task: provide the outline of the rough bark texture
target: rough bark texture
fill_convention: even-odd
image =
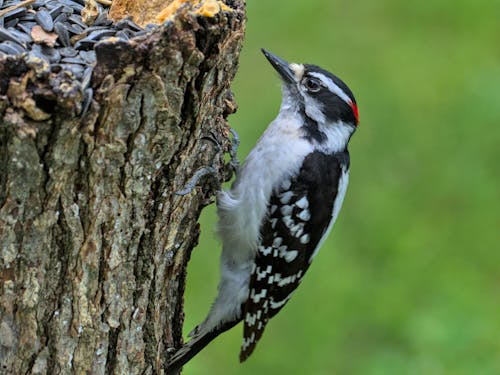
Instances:
[[[207,17],[196,15],[185,8],[153,34],[132,43],[110,41],[96,46],[97,63],[92,80],[94,98],[84,119],[79,117],[82,95],[79,84],[63,73],[52,73],[43,62],[18,57],[0,62],[0,374],[162,374],[168,348],[181,345],[182,305],[186,266],[199,232],[197,220],[202,207],[212,201],[217,187],[227,176],[224,166],[224,154],[230,146],[226,118],[235,107],[228,87],[235,73],[244,30],[244,4],[240,1],[225,1],[234,10]],[[197,188],[185,196],[175,195],[202,166],[215,166],[217,176],[203,178]]]

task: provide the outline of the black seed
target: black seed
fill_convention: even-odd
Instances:
[[[19,18],[18,18],[21,23],[29,21],[35,21],[35,13],[29,12],[31,13],[26,13],[26,14]]]
[[[135,31],[141,31],[142,29],[141,27],[136,24],[128,17],[118,21],[115,25],[115,27],[119,29],[131,29]]]
[[[0,28],[0,41],[5,41],[9,40],[14,42],[18,42],[18,40],[12,33],[7,30],[3,28]]]
[[[54,24],[59,23],[65,23],[67,21],[68,17],[69,16],[65,13],[60,13],[54,20]]]
[[[36,44],[35,43],[32,47],[31,51],[28,53],[30,54],[43,59],[47,61],[48,62],[50,62],[47,56],[43,53],[42,48],[40,45]]]
[[[1,51],[7,54],[14,54],[12,55],[20,54],[26,51],[27,50],[20,45],[12,41],[8,40],[1,43],[0,44],[0,51]]]
[[[62,63],[67,63],[84,65],[85,64],[84,60],[80,57],[76,56],[77,57],[63,57],[61,60]]]
[[[62,12],[64,8],[64,5],[60,5],[54,8],[49,12],[53,20],[55,20]]]
[[[109,26],[112,24],[112,20],[111,20],[107,18],[108,14],[108,11],[103,11],[101,7],[99,15],[94,22],[94,25],[100,25]]]
[[[82,33],[85,29],[77,24],[72,24],[66,23],[66,26],[67,30],[73,34],[78,34]]]
[[[14,27],[19,23],[19,19],[17,18],[13,19],[12,19],[6,22],[4,26],[5,27],[7,28]]]
[[[88,64],[94,64],[96,60],[96,55],[94,50],[89,50],[91,51],[80,51],[79,54],[82,59]]]
[[[69,18],[70,21],[84,29],[88,26],[82,21],[81,17],[73,14]]]
[[[62,48],[59,50],[62,56],[67,57],[74,57],[78,55],[78,51],[71,47],[64,47],[66,48]]]
[[[82,80],[82,88],[85,89],[90,85],[90,83],[92,76],[93,68],[94,67],[90,66],[85,69]]]
[[[115,37],[126,40],[129,40],[130,39],[126,31],[122,30],[118,31],[115,35]]]
[[[25,14],[28,8],[22,7],[13,10],[5,14],[3,18],[6,21],[16,18],[19,18]]]
[[[80,13],[83,9],[85,7],[75,1],[69,0],[59,0],[60,3],[68,6],[72,8],[73,8],[76,13]]]
[[[97,25],[93,24],[95,25],[90,26],[85,29],[85,32],[88,34],[94,31],[110,30],[109,29],[109,27],[101,25]]]
[[[49,12],[45,9],[41,9],[35,14],[35,18],[38,23],[46,32],[50,32],[54,30],[54,25],[53,20]]]
[[[17,30],[12,28],[9,28],[8,31],[14,36],[18,39],[17,43],[21,44],[26,47],[26,45],[32,43],[33,40],[32,39],[30,35],[22,31]]]
[[[65,70],[69,71],[74,75],[76,79],[80,79],[83,75],[84,69],[80,64],[65,63],[59,65]]]
[[[45,46],[41,46],[41,50],[44,55],[48,58],[51,63],[55,63],[59,62],[61,58],[61,54],[60,53],[57,49],[50,47]]]
[[[96,41],[84,39],[83,39],[79,41],[74,45],[74,48],[81,50],[82,49],[92,49],[94,46],[96,42]]]
[[[59,38],[60,43],[65,47],[67,47],[71,46],[70,39],[68,31],[65,26],[61,23],[55,23],[54,28],[54,29],[57,34]]]
[[[69,16],[73,14],[74,13],[74,9],[71,7],[65,5],[63,9],[63,13],[67,14]]]
[[[106,37],[114,36],[116,34],[116,30],[108,29],[103,29],[105,30],[100,30],[92,31],[85,39],[96,41],[100,40]]]
[[[88,110],[92,101],[93,97],[93,91],[91,88],[87,88],[84,92],[84,99],[82,109],[80,116],[84,116]]]
[[[31,35],[31,31],[33,27],[34,26],[38,24],[34,22],[22,22],[17,25],[17,27],[25,33],[29,35]]]

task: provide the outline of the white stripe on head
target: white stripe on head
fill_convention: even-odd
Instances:
[[[312,72],[308,74],[321,80],[327,87],[330,91],[338,96],[349,105],[351,106],[353,103],[349,96],[336,84],[334,83],[332,79],[328,77],[321,73],[313,72]]]

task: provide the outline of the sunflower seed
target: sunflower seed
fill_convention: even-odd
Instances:
[[[103,30],[96,30],[91,32],[85,39],[96,41],[97,41],[103,38],[113,36],[116,34],[116,30],[109,29],[105,29]]]
[[[8,21],[15,18],[19,18],[23,16],[26,13],[27,9],[28,8],[22,7],[15,9],[5,14],[3,18],[4,18],[5,21]]]
[[[54,24],[59,23],[65,23],[67,21],[68,17],[69,16],[65,13],[60,13],[54,20]]]
[[[0,41],[5,41],[9,40],[14,42],[18,42],[18,40],[9,30],[2,28],[0,28]]]
[[[26,49],[22,47],[22,46],[12,41],[8,40],[1,43],[0,44],[0,51],[1,51],[7,54],[14,54],[12,55],[20,54],[26,51]]]
[[[33,40],[29,34],[22,31],[16,30],[18,29],[9,28],[8,30],[15,36],[24,43],[27,44],[32,43]]]
[[[118,31],[115,35],[115,37],[126,40],[129,40],[130,39],[126,31],[125,30],[122,30]]]
[[[75,78],[80,79],[83,75],[84,70],[83,66],[79,64],[67,63],[62,63],[64,64],[60,64],[60,65],[63,69],[71,72],[75,77]]]
[[[29,35],[31,35],[31,31],[33,27],[34,26],[38,24],[35,22],[22,22],[17,25],[17,29],[18,28],[25,33]]]
[[[75,24],[66,24],[66,27],[69,32],[73,34],[79,34],[83,32],[84,32],[85,28],[80,26],[81,25]]]
[[[72,14],[74,15],[69,16],[69,20],[73,23],[79,26],[84,29],[88,26],[82,21],[81,16],[79,16]]]
[[[64,47],[66,48],[62,48],[59,50],[62,56],[67,57],[74,57],[78,55],[78,51],[71,47]]]
[[[60,61],[61,57],[61,55],[58,49],[46,46],[40,46],[41,48],[41,53],[46,56],[47,59],[52,63],[56,63]],[[35,44],[33,47],[34,48]]]
[[[90,66],[86,68],[83,74],[82,81],[82,88],[85,89],[90,85],[91,80],[93,71],[93,67],[91,66]]]
[[[128,17],[125,18],[119,21],[115,24],[115,27],[119,29],[130,29],[134,31],[140,31],[143,29],[136,24]]]
[[[41,9],[35,14],[35,18],[38,23],[46,32],[50,32],[54,30],[54,25],[53,20],[49,12],[45,9]]]
[[[64,5],[60,5],[50,10],[50,15],[54,21],[61,13],[62,15],[63,8],[64,10]]]
[[[61,60],[62,63],[80,64],[82,65],[86,63],[84,61],[82,58],[78,57],[63,57]]]
[[[59,38],[60,43],[65,47],[69,47],[71,46],[69,34],[67,29],[66,28],[63,24],[58,22],[54,24],[54,30],[57,34]]]
[[[81,113],[80,114],[81,118],[82,117],[85,115],[89,108],[91,104],[93,97],[93,91],[91,88],[87,88],[84,92],[84,99]]]
[[[75,12],[80,13],[83,9],[85,7],[77,2],[70,0],[59,0],[59,2],[70,7],[74,9]]]
[[[82,59],[88,64],[90,65],[95,63],[96,59],[96,55],[94,50],[89,50],[91,51],[80,51],[79,54]]]
[[[4,27],[8,28],[13,27],[14,27],[19,23],[19,19],[17,18],[13,19],[12,19],[8,21],[4,24]]]

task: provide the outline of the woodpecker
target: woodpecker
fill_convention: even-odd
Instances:
[[[230,190],[219,192],[217,201],[219,221],[217,230],[223,245],[220,263],[221,273],[217,296],[205,320],[190,333],[191,340],[177,351],[167,363],[167,373],[174,373],[217,336],[243,321],[243,341],[240,353],[240,362],[244,361],[251,355],[269,320],[278,313],[290,299],[330,231],[339,213],[347,189],[350,160],[347,145],[358,125],[359,119],[356,101],[350,89],[338,77],[315,65],[290,63],[263,49],[263,53],[282,79],[282,102],[278,116],[268,127],[246,159]]]

